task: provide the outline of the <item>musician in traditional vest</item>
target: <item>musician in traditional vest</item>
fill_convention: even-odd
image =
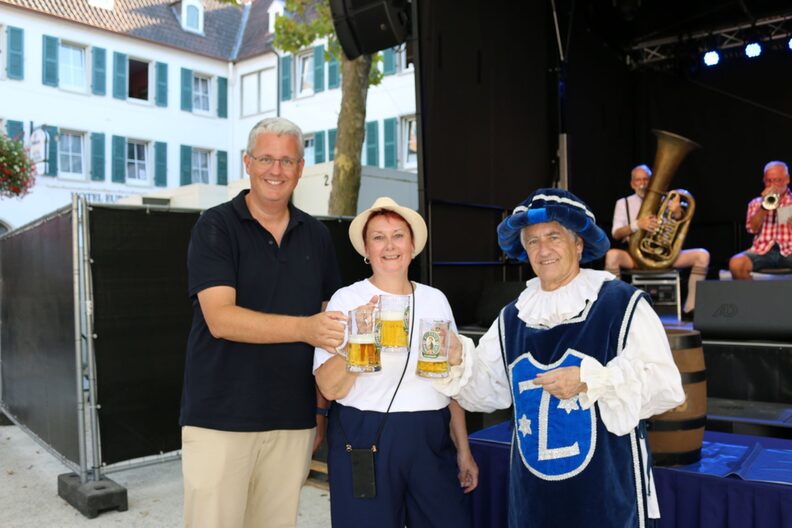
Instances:
[[[610,249],[605,256],[605,270],[620,278],[622,269],[630,270],[636,268],[636,264],[633,258],[629,253],[626,246],[631,234],[641,229],[647,231],[655,231],[658,227],[658,220],[656,216],[652,215],[639,219],[637,217],[642,203],[647,191],[652,173],[650,168],[646,165],[639,165],[632,169],[630,185],[635,194],[618,199],[615,205],[612,226],[612,238],[624,245],[623,249]],[[673,264],[673,268],[691,268],[688,284],[688,291],[683,311],[687,315],[686,319],[692,319],[692,313],[695,307],[695,299],[696,283],[706,278],[710,257],[709,251],[701,248],[681,250]],[[680,208],[679,200],[670,205],[673,214],[673,208]]]
[[[662,326],[645,293],[603,271],[583,269],[579,265],[602,257],[611,244],[588,207],[574,194],[558,189],[538,189],[523,202],[498,227],[499,245],[510,257],[529,262],[537,277],[529,281],[520,296],[505,307],[475,348],[471,340],[459,335],[450,353],[451,375],[435,382],[435,388],[456,399],[467,410],[486,412],[513,406],[513,432],[509,495],[509,527],[598,526],[642,527],[660,515],[651,470],[651,461],[642,420],[680,405],[686,397]]]

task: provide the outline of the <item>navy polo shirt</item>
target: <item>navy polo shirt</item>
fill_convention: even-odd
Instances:
[[[251,216],[245,201],[246,190],[231,201],[212,208],[202,214],[193,229],[188,252],[188,286],[193,308],[192,327],[188,339],[180,424],[230,431],[263,431],[281,429],[304,429],[315,427],[316,392],[312,371],[313,347],[307,343],[249,344],[214,338],[209,331],[197,298],[198,292],[210,287],[223,285],[235,288],[237,306],[265,313],[308,317],[321,311],[321,306],[341,285],[336,255],[328,229],[321,222],[289,204],[290,219],[279,247],[272,235]]]

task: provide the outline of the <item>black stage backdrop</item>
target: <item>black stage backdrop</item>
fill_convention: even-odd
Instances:
[[[79,464],[77,362],[75,332],[72,244],[72,210],[68,209],[29,227],[0,239],[0,314],[2,374],[2,402],[14,418],[56,451],[75,464]]]
[[[434,0],[419,2],[419,110],[422,129],[424,209],[431,215],[432,262],[443,261],[453,246],[465,245],[483,261],[497,242],[494,230],[483,234],[470,227],[479,221],[480,213],[459,206],[449,221],[438,222],[433,211],[441,200],[511,209],[537,187],[550,185],[557,173],[555,155],[561,113],[569,136],[570,189],[591,205],[601,225],[609,231],[615,200],[630,193],[629,170],[635,165],[654,161],[655,141],[651,131],[654,127],[681,134],[704,146],[688,156],[670,185],[688,189],[694,196],[698,207],[684,247],[705,247],[712,253],[711,277],[727,265],[729,257],[751,245],[744,227],[747,202],[762,191],[762,166],[771,159],[792,160],[792,99],[788,95],[792,66],[792,52],[769,52],[753,62],[738,56],[713,69],[700,68],[694,60],[661,70],[629,69],[621,51],[606,42],[607,35],[580,11],[568,31],[565,17],[560,22],[567,59],[564,112],[559,112],[556,90],[558,55],[549,2],[469,1]],[[459,320],[468,317],[465,296],[477,298],[481,285],[502,275],[433,265],[431,282],[447,290]]]

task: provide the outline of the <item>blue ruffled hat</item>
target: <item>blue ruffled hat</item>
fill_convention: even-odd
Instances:
[[[520,238],[520,232],[524,227],[535,224],[556,221],[582,238],[584,245],[581,260],[582,264],[602,257],[610,247],[610,242],[605,232],[598,226],[594,215],[586,204],[571,192],[553,188],[543,188],[535,191],[525,200],[515,208],[511,215],[504,219],[497,228],[499,245],[508,256],[523,261],[529,260]]]

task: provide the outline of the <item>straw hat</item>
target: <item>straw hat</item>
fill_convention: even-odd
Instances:
[[[417,256],[423,249],[427,240],[427,228],[423,219],[420,214],[410,208],[398,205],[394,200],[388,197],[379,197],[370,208],[357,215],[352,221],[349,228],[349,237],[352,244],[356,251],[365,258],[366,254],[365,245],[363,237],[363,229],[372,213],[385,210],[394,212],[401,216],[410,226],[412,231],[414,248],[412,257]]]
[[[609,239],[603,230],[598,226],[594,215],[586,204],[571,192],[553,188],[543,188],[535,191],[525,200],[515,208],[512,214],[501,222],[497,229],[499,245],[509,257],[524,261],[528,260],[527,253],[520,238],[520,232],[525,226],[555,221],[577,234],[584,241],[581,263],[598,259],[604,255],[610,247]]]

